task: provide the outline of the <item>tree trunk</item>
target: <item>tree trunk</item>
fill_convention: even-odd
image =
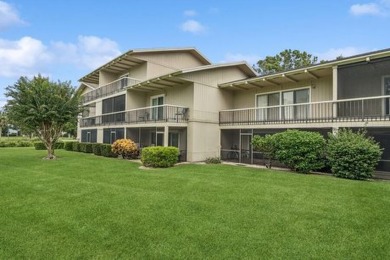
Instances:
[[[48,141],[46,146],[47,150],[47,155],[45,159],[56,159],[56,156],[54,154],[54,143],[50,141]]]

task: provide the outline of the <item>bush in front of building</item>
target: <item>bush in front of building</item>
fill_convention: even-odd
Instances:
[[[64,142],[64,149],[68,151],[73,151],[73,143],[76,143],[73,141],[66,141],[68,142]]]
[[[275,139],[274,135],[266,134],[268,135],[263,136],[255,135],[252,140],[252,145],[254,150],[262,153],[267,161],[265,164],[267,168],[271,168],[272,166],[272,161],[275,159],[276,155],[276,146]]]
[[[289,130],[279,133],[273,134],[275,149],[275,158],[282,163],[291,169],[298,172],[305,173],[325,167],[324,166],[325,148],[326,142],[324,138],[320,133],[314,132],[294,130]]]
[[[80,143],[78,142],[72,142],[72,150],[76,152],[80,152]]]
[[[80,152],[88,153],[92,153],[93,152],[92,149],[92,143],[88,143],[82,142],[79,144],[80,148]]]
[[[149,167],[160,168],[164,168],[171,167],[176,163],[178,162],[179,150],[177,147],[170,147],[154,146],[152,147],[147,147],[142,149],[141,156],[141,160],[144,166]]]
[[[0,141],[0,147],[29,147],[33,146],[33,142],[26,140],[19,140],[17,141]]]
[[[221,159],[218,157],[209,157],[205,159],[205,163],[208,164],[221,164]]]
[[[101,144],[100,149],[101,147],[101,155],[105,157],[117,157],[118,155],[112,152],[112,149],[111,144]]]
[[[117,139],[112,145],[112,152],[118,155],[122,156],[122,158],[127,159],[132,159],[137,158],[137,157],[139,154],[137,145],[130,139]]]
[[[103,144],[97,143],[92,143],[92,151],[94,155],[100,156],[102,155],[101,150],[101,145]]]
[[[45,145],[40,141],[36,141],[35,143],[34,141],[34,146],[35,150],[45,150],[47,149]],[[57,141],[54,146],[54,149],[63,149],[64,147],[64,142],[60,141]]]
[[[362,131],[354,132],[349,129],[341,129],[334,135],[329,132],[329,138],[327,142],[327,157],[333,174],[338,177],[352,179],[359,179],[359,180],[371,178],[376,166],[381,158],[382,150],[377,142],[371,137],[366,136],[366,132]]]

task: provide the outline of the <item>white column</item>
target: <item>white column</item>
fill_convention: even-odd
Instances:
[[[332,83],[332,99],[333,101],[337,101],[338,99],[338,68],[337,66],[333,66],[332,69],[332,74],[333,78]],[[333,116],[336,117],[337,115],[337,106],[335,103],[333,106]]]
[[[168,146],[169,136],[169,128],[170,127],[166,126],[164,128],[164,146],[166,147]]]

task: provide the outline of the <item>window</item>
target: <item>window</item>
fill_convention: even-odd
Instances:
[[[152,132],[151,135],[151,145],[154,146],[163,146],[164,140],[164,132]]]
[[[123,139],[124,137],[124,128],[108,128],[103,130],[103,143],[110,144],[114,143],[117,139]]]
[[[116,112],[125,111],[125,95],[119,95],[121,96],[111,97],[113,98],[104,99],[102,103],[102,114],[112,113]]]
[[[310,103],[310,92],[308,87],[304,89],[292,90],[259,95],[256,96],[256,104],[259,109],[257,109],[256,114],[257,120],[262,121],[276,121],[282,119],[286,120],[303,119],[307,118],[309,110],[309,105],[295,105],[298,104]],[[283,105],[282,107],[279,105]]]
[[[178,132],[170,132],[169,135],[168,145],[170,146],[179,147],[179,143],[180,135]]]
[[[81,142],[85,142],[96,143],[97,141],[97,130],[95,129],[89,129],[87,130],[82,130],[81,133]]]
[[[164,96],[162,95],[158,96],[155,96],[151,97],[151,106],[156,108],[152,108],[151,111],[151,119],[154,120],[163,120],[164,118],[164,107],[161,105],[164,105]]]

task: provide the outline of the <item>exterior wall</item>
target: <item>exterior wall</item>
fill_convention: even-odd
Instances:
[[[148,62],[147,65],[147,79],[156,78],[156,77],[164,75],[178,71],[178,69],[150,62]]]
[[[126,104],[126,110],[129,110],[138,108],[145,107],[146,94],[144,92],[132,91],[127,91],[126,99],[127,97]]]
[[[209,157],[215,157],[219,156],[220,150],[220,133],[218,124],[197,122],[188,122],[187,141],[187,161],[202,161]]]
[[[175,70],[200,66],[206,65],[196,58],[189,52],[172,52],[166,53],[160,52],[162,53],[136,53],[132,55],[135,57],[158,65],[162,65],[168,67]]]
[[[146,62],[138,66],[134,67],[130,70],[128,71],[129,73],[129,77],[132,78],[140,80],[146,80],[147,78],[147,64]]]
[[[112,82],[112,81],[116,81],[114,80],[118,79],[118,75],[116,74],[111,73],[103,71],[99,71],[99,86],[102,86]]]
[[[315,102],[322,101],[332,100],[332,77],[328,76],[317,80],[311,80],[303,81],[295,83],[284,84],[280,86],[265,87],[261,89],[257,88],[252,89],[247,91],[234,91],[234,101],[233,105],[231,109],[244,108],[256,107],[256,100],[255,96],[258,94],[280,91],[282,91],[299,88],[310,87],[311,98],[311,102]]]
[[[383,95],[382,84],[382,76],[390,76],[390,58],[382,59],[374,61],[357,64],[353,64],[345,66],[340,66],[338,69],[338,99],[345,99],[352,98],[367,97],[378,96]]]

